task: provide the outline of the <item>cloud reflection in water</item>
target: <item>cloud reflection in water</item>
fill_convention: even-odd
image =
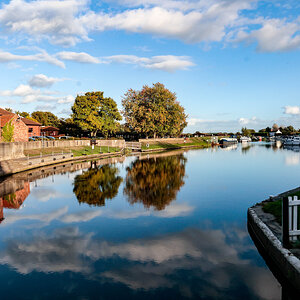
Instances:
[[[43,273],[69,271],[84,274],[86,280],[96,280],[100,282],[116,282],[124,284],[134,290],[151,290],[161,288],[179,288],[181,296],[212,298],[221,298],[228,294],[234,296],[236,292],[242,290],[244,295],[264,299],[275,299],[280,294],[279,287],[275,284],[272,276],[265,268],[254,265],[251,259],[241,258],[242,252],[251,251],[253,246],[248,244],[239,230],[232,227],[229,234],[232,242],[228,242],[228,229],[224,231],[212,229],[203,230],[197,229],[188,229],[177,233],[173,233],[152,238],[136,239],[118,243],[95,239],[92,234],[83,234],[75,227],[57,229],[49,236],[44,235],[36,236],[30,241],[17,241],[10,239],[5,250],[1,254],[0,263],[8,265],[20,273],[29,274],[34,271],[45,272]],[[105,262],[111,259],[121,259],[123,264],[106,264]],[[239,244],[243,244],[243,247],[235,247]],[[101,270],[96,269],[101,264]]]

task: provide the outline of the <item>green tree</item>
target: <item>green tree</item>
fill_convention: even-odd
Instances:
[[[102,165],[104,166],[92,168],[85,172],[81,175],[77,175],[74,180],[74,187],[73,191],[75,194],[79,203],[86,203],[93,206],[105,206],[105,199],[113,199],[117,195],[118,191],[120,185],[123,180],[118,174],[118,170],[115,166],[111,165]]]
[[[118,111],[116,102],[111,98],[103,98],[103,92],[89,92],[84,95],[76,97],[72,110],[73,114],[72,117],[75,123],[83,130],[87,130],[91,132],[91,136],[96,136],[98,131],[101,131],[106,138],[109,133],[114,133],[117,129],[119,125],[117,121],[123,120],[122,118],[119,111]]]
[[[2,138],[4,142],[13,142],[14,128],[14,124],[13,126],[12,121],[7,122],[3,127],[2,130]]]
[[[174,200],[176,199],[177,193],[184,184],[186,158],[182,155],[164,157],[152,158],[148,160],[144,159],[134,161],[127,169],[127,176],[126,176],[124,192],[128,197],[128,201],[132,204],[137,203],[142,203],[147,208],[153,207],[157,210],[162,210]]]
[[[187,116],[184,111],[184,109],[177,100],[176,95],[164,87],[164,85],[160,83],[155,83],[152,87],[144,86],[141,91],[137,91],[130,89],[124,95],[122,102],[124,110],[123,112],[125,117],[126,122],[131,129],[140,134],[144,134],[146,136],[153,136],[154,138],[158,135],[162,136],[166,135],[177,136],[182,133],[187,124],[186,120]]]
[[[59,126],[58,126],[60,133],[71,136],[80,136],[82,133],[82,131],[80,127],[76,124],[72,118],[68,118],[66,119],[62,118],[61,117]]]
[[[32,118],[43,125],[44,126],[51,126],[58,127],[59,125],[59,120],[57,116],[50,112],[36,111],[31,114],[31,116]]]

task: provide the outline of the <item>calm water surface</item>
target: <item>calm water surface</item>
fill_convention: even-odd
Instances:
[[[0,225],[0,299],[201,299],[281,299],[281,286],[265,264],[248,234],[246,213],[248,207],[273,195],[299,186],[300,166],[300,153],[285,149],[279,149],[261,144],[254,144],[249,147],[238,147],[234,149],[194,150],[120,159],[56,166],[13,176],[0,182],[0,204],[2,221]]]

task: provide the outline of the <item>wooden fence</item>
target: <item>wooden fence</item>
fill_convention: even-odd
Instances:
[[[290,241],[296,241],[298,240],[298,236],[300,236],[300,229],[298,226],[299,221],[298,218],[299,217],[298,210],[298,206],[300,206],[300,201],[297,196],[288,196],[290,197],[285,197],[283,198],[282,219],[282,230],[283,238],[282,236],[284,247],[285,245],[288,249],[290,245]]]

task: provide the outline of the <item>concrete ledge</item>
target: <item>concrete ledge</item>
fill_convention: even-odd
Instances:
[[[29,170],[46,166],[53,165],[65,162],[74,161],[80,161],[93,159],[113,157],[122,155],[121,151],[118,152],[101,154],[89,155],[73,157],[73,154],[68,153],[64,154],[60,154],[57,156],[47,156],[43,157],[33,158],[33,163],[30,165],[26,159],[18,160],[14,160],[0,161],[0,177],[14,174]]]
[[[273,233],[269,228],[258,216],[253,208],[248,208],[248,224],[251,228],[253,233],[264,249],[281,272],[282,274],[295,289],[300,292],[300,260],[289,251],[289,250],[282,247],[282,243],[280,241]]]

